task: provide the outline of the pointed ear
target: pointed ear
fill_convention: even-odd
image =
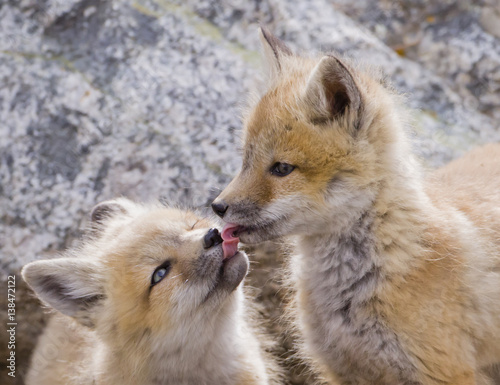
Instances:
[[[344,64],[338,59],[332,56],[324,56],[313,70],[307,83],[304,96],[304,100],[307,104],[309,112],[311,111],[309,118],[315,124],[323,124],[327,122],[347,115],[358,117],[362,103],[361,94],[350,72]]]
[[[27,264],[21,272],[24,279],[42,301],[58,311],[75,319],[82,324],[89,327],[94,327],[95,308],[104,300],[104,291],[103,282],[99,273],[101,269],[97,263],[73,258],[63,258],[59,259],[38,261]]]
[[[294,53],[287,47],[285,43],[278,38],[272,34],[264,27],[259,27],[259,36],[263,50],[263,54],[269,80],[275,79],[281,71],[281,63],[280,61],[283,56],[290,56]]]
[[[94,225],[99,225],[103,224],[106,220],[120,214],[124,215],[128,214],[133,202],[125,198],[119,198],[114,200],[105,201],[98,204],[92,209],[91,216],[91,220]]]

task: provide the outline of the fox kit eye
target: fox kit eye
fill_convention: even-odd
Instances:
[[[151,286],[153,286],[160,282],[161,280],[167,276],[169,272],[171,266],[169,261],[165,262],[161,265],[157,267],[153,273],[151,281]]]
[[[286,163],[277,162],[272,166],[270,171],[273,175],[283,177],[289,175],[295,168],[296,167]]]

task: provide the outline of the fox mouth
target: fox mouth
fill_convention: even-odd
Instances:
[[[214,293],[229,293],[236,289],[246,275],[248,268],[248,259],[245,253],[238,251],[239,238],[234,235],[232,230],[223,230],[219,233],[218,229],[211,229],[208,234],[214,239],[208,238],[207,243],[206,251],[202,257],[201,262],[198,269],[200,274],[206,279],[209,286],[209,290],[203,302],[205,302]]]
[[[227,225],[225,225],[221,233],[222,242],[223,256],[224,261],[231,258],[238,252],[238,248],[239,238],[235,228]]]
[[[233,251],[232,246],[229,247],[230,253],[226,254],[228,249],[224,249],[224,245],[219,245],[222,249],[221,256],[219,253],[218,266],[217,271],[214,271],[211,279],[213,280],[210,284],[210,288],[202,300],[202,304],[209,302],[212,299],[220,299],[224,298],[235,290],[244,279],[248,271],[249,263],[246,254],[237,249],[237,241]]]
[[[257,243],[272,239],[278,237],[279,235],[275,233],[275,225],[277,221],[274,221],[259,225],[249,226],[240,225],[233,223],[226,223],[223,229],[222,233],[222,237],[226,243],[226,239],[229,241],[233,239],[246,243]]]
[[[224,226],[221,234],[224,241],[225,242],[230,242],[233,240],[238,240],[235,242],[238,242],[241,234],[243,234],[249,230],[250,229],[251,231],[251,228],[249,227],[236,224],[232,223],[226,223]]]

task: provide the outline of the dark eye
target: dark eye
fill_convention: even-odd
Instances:
[[[160,282],[161,280],[167,276],[170,270],[170,261],[169,263],[168,261],[157,267],[153,273],[151,281],[151,286],[153,286]]]
[[[282,177],[285,176],[289,175],[295,168],[295,166],[289,165],[291,164],[277,162],[272,166],[270,171],[273,175]]]

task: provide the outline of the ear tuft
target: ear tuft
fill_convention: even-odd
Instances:
[[[313,112],[310,117],[311,121],[315,124],[323,124],[334,119],[344,116],[348,112],[358,116],[362,103],[361,94],[352,75],[346,66],[338,59],[332,56],[324,56],[313,70],[308,81],[305,92],[305,100],[308,105],[308,109]]]
[[[111,218],[116,215],[121,214],[127,214],[127,210],[124,206],[116,201],[106,201],[98,204],[92,209],[91,216],[91,221],[97,224],[101,224],[107,220],[107,219]]]
[[[274,79],[282,70],[281,63],[281,58],[284,56],[289,56],[293,55],[292,51],[285,43],[275,36],[264,27],[261,26],[259,29],[259,36],[263,49],[264,57],[268,71],[268,75],[270,79]]]
[[[268,30],[264,27],[261,26],[259,30],[260,32],[261,41],[263,45],[267,45],[272,51],[276,60],[278,61],[278,67],[279,63],[280,56],[290,56],[293,54],[290,48],[281,40],[274,35]]]

